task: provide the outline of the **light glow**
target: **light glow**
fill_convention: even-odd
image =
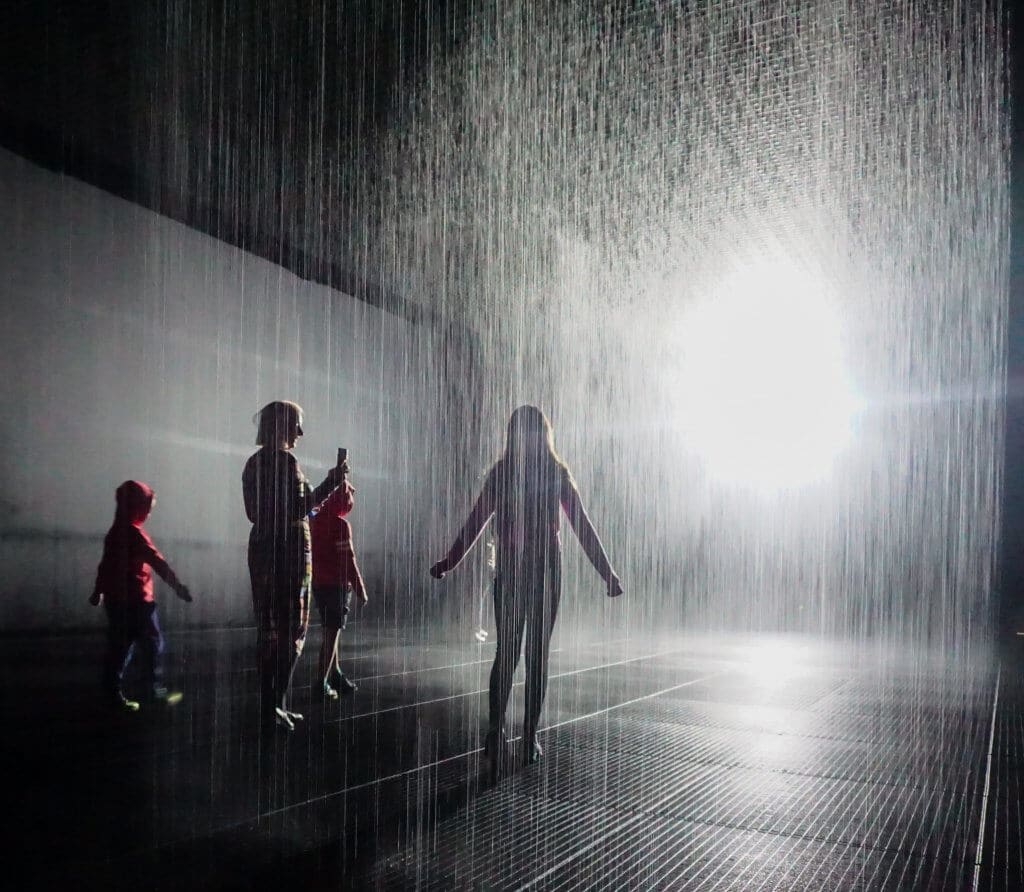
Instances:
[[[755,684],[762,689],[774,689],[786,686],[790,681],[804,672],[805,648],[786,641],[767,641],[753,646],[750,653],[747,669]]]
[[[685,317],[681,349],[680,422],[690,446],[702,457],[715,478],[758,488],[776,489],[807,483],[827,476],[837,455],[848,443],[855,404],[843,365],[839,321],[824,289],[805,275],[781,264],[749,268],[728,278],[707,300],[699,301]]]

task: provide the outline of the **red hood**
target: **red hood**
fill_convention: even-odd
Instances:
[[[354,502],[351,485],[346,481],[331,493],[322,505],[318,513],[327,516],[342,518],[351,512]]]
[[[147,518],[151,512],[154,494],[153,490],[146,484],[140,481],[127,480],[116,489],[116,510],[115,521],[119,520],[137,526],[141,525]]]

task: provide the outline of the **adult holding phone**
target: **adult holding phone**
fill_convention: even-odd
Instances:
[[[258,667],[261,685],[261,711],[268,719],[272,716],[277,725],[291,731],[303,716],[287,708],[293,672],[303,649],[307,627],[311,576],[311,545],[308,517],[344,480],[344,469],[336,465],[317,488],[311,488],[292,452],[298,437],[302,436],[303,409],[291,401],[273,401],[262,408],[256,417],[258,451],[248,459],[241,477],[246,514],[252,525],[249,539],[248,558],[257,631]]]
[[[519,661],[525,627],[527,663],[523,739],[524,761],[534,764],[543,753],[536,736],[547,684],[550,641],[559,605],[561,585],[561,561],[559,537],[560,509],[564,511],[588,558],[606,583],[608,597],[622,595],[622,585],[583,506],[570,470],[555,451],[551,424],[539,408],[529,405],[516,408],[509,421],[505,452],[489,472],[481,492],[467,520],[445,557],[430,568],[431,575],[439,580],[459,564],[493,515],[497,553],[493,594],[497,634],[497,649],[490,676],[489,695],[489,730],[485,741],[493,776],[497,775],[505,749],[505,714],[515,668]]]

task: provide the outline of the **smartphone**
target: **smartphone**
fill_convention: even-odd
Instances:
[[[337,466],[341,466],[347,462],[348,452],[347,448],[343,447],[339,447],[337,453]]]

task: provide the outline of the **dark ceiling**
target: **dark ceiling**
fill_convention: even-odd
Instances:
[[[344,178],[329,173],[372,157],[381,137],[428,64],[449,53],[462,36],[472,4],[443,0],[347,0],[282,4],[273,0],[241,4],[180,0],[151,3],[111,0],[88,3],[25,0],[5,4],[0,17],[0,144],[50,169],[64,172],[282,265],[298,274],[409,316],[423,310],[352,271],[341,252],[301,243],[302,221],[324,217],[327,203],[344,203]]]

